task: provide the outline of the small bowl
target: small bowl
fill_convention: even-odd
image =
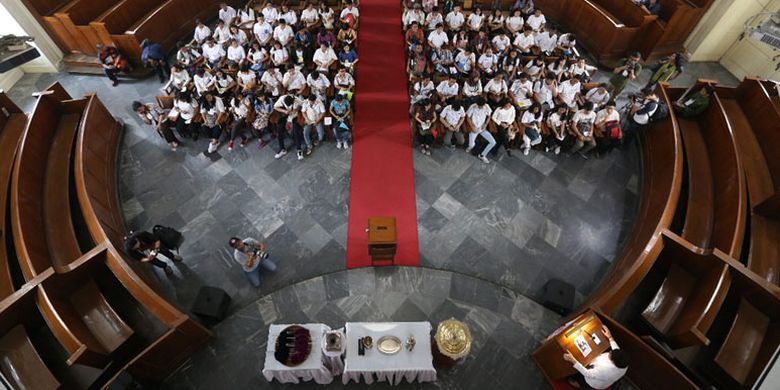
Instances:
[[[366,349],[371,349],[373,345],[373,340],[371,336],[367,336],[363,338],[363,344]]]

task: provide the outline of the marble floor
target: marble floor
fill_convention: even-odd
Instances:
[[[206,141],[190,142],[172,153],[151,128],[142,125],[129,106],[133,100],[151,102],[161,86],[154,79],[124,82],[114,89],[104,77],[66,74],[28,74],[7,94],[27,112],[33,107],[32,92],[43,90],[54,81],[60,81],[73,97],[94,91],[117,118],[126,123],[118,175],[121,201],[128,230],[148,229],[158,223],[182,230],[186,239],[181,252],[185,259],[171,278],[151,267],[164,293],[183,307],[190,307],[201,285],[221,287],[233,297],[229,318],[214,328],[216,336],[209,346],[169,380],[170,388],[206,388],[206,384],[228,383],[263,388],[306,388],[267,384],[259,375],[268,323],[319,321],[338,327],[346,320],[439,320],[450,317],[465,318],[477,335],[471,358],[457,369],[440,375],[438,383],[424,388],[477,388],[488,380],[498,388],[545,388],[528,358],[536,342],[553,328],[559,318],[537,304],[541,285],[551,277],[574,283],[579,301],[589,294],[607,270],[630,230],[638,203],[639,157],[636,148],[615,152],[602,159],[583,160],[534,152],[483,165],[460,150],[434,149],[432,158],[415,153],[415,176],[422,268],[395,268],[344,271],[351,154],[328,144],[319,147],[310,158],[298,163],[293,156],[274,161],[271,149],[222,149],[212,156],[205,156]],[[226,240],[232,236],[252,236],[267,243],[279,271],[265,276],[261,288],[252,288],[231,256]],[[688,85],[700,74],[733,86],[738,82],[717,64],[690,64],[673,85]],[[628,90],[637,90],[650,75],[647,70]],[[203,369],[218,361],[219,370]],[[501,370],[486,376],[490,366]]]

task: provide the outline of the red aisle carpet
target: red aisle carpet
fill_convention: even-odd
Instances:
[[[408,114],[408,101],[403,43],[401,32],[401,9],[399,0],[363,0],[360,6],[359,50],[360,58],[356,79],[356,97],[358,105],[353,133],[354,139],[351,173],[349,217],[347,245],[347,268],[353,268],[371,265],[367,250],[367,223],[369,216],[395,216],[398,246],[395,263],[399,265],[419,265],[419,254],[413,165]]]

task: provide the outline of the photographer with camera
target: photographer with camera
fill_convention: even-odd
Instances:
[[[624,144],[629,144],[637,133],[651,122],[653,117],[659,109],[659,98],[653,89],[646,88],[642,90],[640,95],[633,95],[629,96],[630,106],[628,118],[624,131]]]
[[[229,244],[234,250],[234,259],[239,263],[253,287],[259,287],[261,282],[260,275],[260,269],[261,267],[270,272],[275,272],[276,266],[272,261],[268,259],[269,255],[266,250],[266,246],[253,238],[240,239],[236,237],[230,237]]]
[[[624,65],[617,67],[613,70],[613,74],[609,81],[610,92],[615,100],[619,96],[628,84],[629,81],[635,80],[642,70],[641,59],[641,53],[636,52],[631,54],[628,58],[623,61]]]

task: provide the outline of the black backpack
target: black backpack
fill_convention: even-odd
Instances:
[[[163,246],[178,251],[180,245],[183,240],[182,233],[172,228],[160,225],[155,225],[152,230],[155,235],[159,238]]]
[[[652,123],[660,121],[668,117],[669,113],[669,109],[665,102],[659,101],[657,103],[657,107],[655,111],[649,118],[649,123]]]

